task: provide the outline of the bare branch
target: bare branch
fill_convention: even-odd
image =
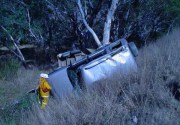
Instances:
[[[104,29],[103,40],[103,44],[109,44],[110,35],[111,23],[116,9],[117,7],[117,3],[118,5],[119,0],[112,0],[111,6],[108,12],[105,24]]]
[[[100,10],[104,1],[104,0],[99,0],[99,1],[95,7],[92,8],[92,10],[93,11],[92,14],[90,15],[90,18],[89,18],[89,26],[93,26],[93,23],[97,15],[99,13]],[[90,1],[90,0],[89,0]],[[91,1],[92,2],[92,1]],[[92,3],[91,4],[92,4]]]
[[[27,6],[23,1],[17,0],[16,1],[16,2],[24,6],[25,8]]]
[[[25,59],[18,46],[14,40],[13,43],[18,52],[20,57],[21,57],[22,62],[25,62]],[[20,38],[17,40],[20,41],[22,39]]]
[[[91,0],[88,0],[89,3],[91,8],[95,8],[94,7]]]
[[[10,48],[11,47],[6,46],[11,53],[12,53],[21,60],[21,57],[14,51]]]
[[[80,11],[82,18],[84,24],[90,33],[93,35],[94,39],[99,47],[102,45],[99,39],[94,31],[88,24],[85,18],[84,13],[82,7],[81,2],[82,1],[78,0],[77,5],[78,3],[78,7]]]
[[[25,59],[18,46],[16,43],[16,42],[12,36],[5,27],[1,26],[2,29],[7,33],[10,38],[10,39],[12,42],[18,53],[18,54],[9,47],[7,46],[8,49],[16,56],[24,63],[25,63]],[[20,38],[16,41],[18,42],[22,39]]]
[[[127,21],[129,17],[130,11],[130,5],[132,4],[129,4],[128,11],[126,13],[125,17],[125,21]]]
[[[7,30],[5,27],[1,26],[1,27],[8,35],[11,40],[14,41],[13,37],[11,35]]]
[[[39,40],[35,34],[33,32],[31,26],[31,21],[30,14],[28,9],[26,9],[28,18],[28,23],[29,31],[34,38],[35,38],[38,43],[39,41]]]

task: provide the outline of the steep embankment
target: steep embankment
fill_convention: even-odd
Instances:
[[[62,98],[58,100],[50,99],[50,103],[46,110],[43,111],[39,109],[38,105],[34,104],[32,107],[27,110],[22,112],[19,119],[16,118],[15,123],[24,125],[33,124],[82,124],[86,125],[93,124],[123,124],[127,125],[136,123],[135,119],[133,122],[132,118],[138,118],[137,119],[137,124],[150,125],[154,124],[159,125],[169,125],[171,124],[176,125],[180,125],[180,118],[179,120],[180,112],[180,104],[178,94],[178,85],[180,88],[180,31],[176,29],[171,35],[163,37],[156,42],[150,44],[141,49],[139,57],[137,59],[139,69],[139,73],[126,77],[116,76],[113,81],[108,81],[102,82],[89,92],[82,94],[82,96],[76,96],[76,94],[73,94],[67,97]]]

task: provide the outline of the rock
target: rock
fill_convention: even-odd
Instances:
[[[132,116],[132,121],[137,124],[138,122],[138,120],[136,116]]]

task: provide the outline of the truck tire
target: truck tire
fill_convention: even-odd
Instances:
[[[136,57],[138,56],[138,51],[137,47],[134,42],[130,42],[128,45],[131,51],[131,52],[135,58]]]

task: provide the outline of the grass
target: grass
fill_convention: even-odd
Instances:
[[[6,59],[5,61],[1,61],[0,64],[0,72],[1,70],[0,75],[0,79],[7,80],[10,78],[15,77],[16,77],[16,73],[18,69],[20,66],[19,62],[17,61],[19,60],[13,59]]]
[[[27,108],[22,108],[18,109],[18,116],[9,117],[6,113],[3,119],[7,117],[6,124],[28,125],[35,124],[33,125],[45,124],[49,125],[66,124],[89,125],[93,124],[104,125],[116,124],[127,125],[131,125],[135,124],[132,120],[133,115],[137,117],[139,125],[180,125],[179,115],[180,117],[180,102],[176,100],[168,87],[168,85],[175,81],[180,84],[180,56],[179,52],[180,48],[180,31],[176,30],[168,36],[163,37],[156,42],[145,46],[145,47],[140,50],[140,55],[136,58],[139,69],[139,72],[130,76],[123,76],[119,73],[111,79],[97,83],[86,92],[79,95],[73,93],[67,97],[63,97],[59,99],[50,98],[50,102],[46,110],[41,110],[35,101]],[[4,89],[0,89],[0,93],[3,93],[11,84],[11,90],[8,90],[6,97],[10,94],[12,90],[19,92],[16,97],[12,97],[12,100],[26,92],[30,88],[35,87],[35,82],[38,78],[38,71],[30,70],[28,71],[20,69],[16,79],[6,83],[7,85]],[[4,85],[4,81],[1,81],[0,84]],[[26,99],[31,100],[32,98]]]
[[[1,122],[1,118],[3,122],[2,124],[0,121],[0,125],[3,124],[3,125],[6,124],[8,125],[15,124],[13,120],[17,119],[21,112],[21,110],[27,109],[30,105],[30,100],[31,98],[26,94],[30,89],[35,88],[38,84],[38,78],[40,73],[41,72],[36,69],[32,70],[27,70],[23,68],[18,68],[20,69],[16,70],[10,65],[8,70],[6,72],[8,73],[12,71],[14,73],[9,76],[5,74],[1,75],[6,77],[1,78],[0,81],[0,120]]]
[[[7,78],[6,80],[0,80],[0,94],[1,92],[0,99],[0,107],[3,107],[10,103],[14,102],[14,100],[18,99],[18,98],[23,96],[26,92],[33,88],[35,88],[38,84],[38,79],[40,71],[36,70],[25,70],[24,68],[20,68],[15,74],[17,75],[13,77],[12,76]]]

